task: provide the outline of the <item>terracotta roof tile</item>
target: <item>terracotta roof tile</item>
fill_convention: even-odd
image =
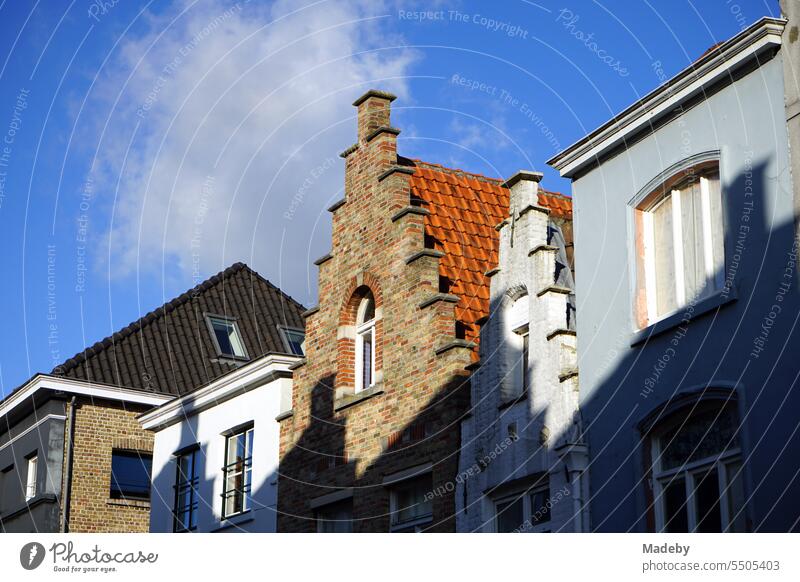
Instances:
[[[479,339],[479,327],[476,322],[489,313],[490,281],[483,273],[497,266],[499,247],[499,235],[494,227],[509,214],[509,192],[499,180],[413,159],[416,170],[410,179],[411,195],[427,203],[430,213],[425,220],[425,233],[439,241],[445,254],[440,260],[440,276],[451,280],[451,291],[460,297],[455,309],[456,317],[464,326],[466,339],[477,343]],[[539,196],[539,204],[548,208],[554,217],[571,220],[572,216],[571,198],[557,193],[541,190]]]

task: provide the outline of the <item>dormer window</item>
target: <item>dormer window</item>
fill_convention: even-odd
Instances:
[[[207,315],[206,318],[218,355],[223,358],[246,359],[248,358],[237,323],[235,319],[222,316],[212,315]]]
[[[361,300],[357,311],[356,328],[356,346],[355,393],[373,387],[375,375],[375,301],[372,293],[368,292]]]
[[[305,352],[304,348],[305,336],[304,331],[299,329],[281,327],[280,330],[285,344],[289,353],[302,356]]]

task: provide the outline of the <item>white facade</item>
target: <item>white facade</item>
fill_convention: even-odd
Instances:
[[[190,530],[201,532],[229,531],[276,532],[277,474],[279,459],[279,424],[276,418],[291,408],[291,366],[301,358],[285,355],[266,355],[185,396],[173,400],[140,417],[141,426],[155,432],[153,459],[153,486],[151,496],[151,532],[169,532],[184,529],[176,526],[175,511],[179,456],[194,452],[196,480],[194,486],[196,507]],[[223,496],[225,488],[226,443],[230,435],[251,429],[250,494],[241,510],[228,517],[223,515]],[[234,482],[235,478],[230,476],[228,483]]]
[[[547,209],[538,204],[538,184],[542,174],[521,171],[506,183],[510,190],[510,216],[498,227],[500,234],[499,267],[492,275],[490,316],[481,329],[480,368],[472,376],[472,415],[463,424],[459,474],[457,480],[457,530],[464,532],[519,531],[523,532],[582,531],[586,530],[584,502],[589,487],[582,476],[588,453],[582,439],[578,406],[573,283],[561,230]]]

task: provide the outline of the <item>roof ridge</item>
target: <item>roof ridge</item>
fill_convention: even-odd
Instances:
[[[500,184],[504,183],[504,180],[497,178],[492,178],[479,173],[471,172],[457,168],[451,168],[438,164],[418,159],[410,158],[414,163],[423,167],[452,174],[468,176],[494,184]]]
[[[109,346],[121,341],[141,330],[156,320],[170,313],[201,293],[206,291],[241,271],[245,271],[255,275],[258,279],[266,283],[269,287],[278,291],[281,295],[303,309],[303,306],[243,262],[236,262],[225,269],[210,277],[158,307],[145,314],[117,331],[87,347],[53,369],[52,374],[63,374],[74,369],[87,360]]]

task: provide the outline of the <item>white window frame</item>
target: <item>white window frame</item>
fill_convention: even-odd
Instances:
[[[354,391],[357,393],[368,389],[375,385],[375,363],[377,347],[376,342],[375,331],[377,316],[377,309],[374,305],[374,297],[370,294],[362,299],[357,312],[357,322],[362,322],[356,325],[355,352],[355,384]],[[371,370],[369,386],[364,386],[363,378],[364,366],[363,356],[364,338],[370,336],[371,345],[370,362]],[[363,322],[365,314],[369,301],[373,301],[373,307],[376,311],[375,316],[371,320]]]
[[[287,353],[301,356],[305,356],[305,350],[303,346],[305,342],[305,333],[303,329],[295,328],[292,327],[278,326],[287,351]],[[301,343],[301,352],[298,354],[292,351],[290,336],[292,334],[299,334],[303,336],[303,340]]]
[[[685,507],[689,532],[694,532],[698,525],[698,518],[693,496],[697,477],[714,468],[717,472],[722,531],[727,532],[731,525],[729,520],[730,510],[728,503],[729,484],[727,480],[727,466],[735,462],[742,463],[741,450],[739,446],[726,448],[722,453],[703,458],[668,470],[661,470],[661,450],[660,443],[662,435],[673,425],[668,423],[665,427],[659,429],[651,438],[650,446],[652,463],[652,476],[654,507],[656,522],[656,531],[664,533],[666,526],[665,506],[666,500],[664,493],[666,485],[673,479],[679,476],[683,478],[686,489],[686,500]],[[743,471],[739,476],[740,481],[745,479]],[[743,507],[737,509],[738,513],[745,511]],[[724,409],[720,409],[720,414],[724,413]]]
[[[641,212],[644,255],[644,279],[643,283],[646,300],[646,325],[651,325],[685,309],[687,303],[684,277],[676,274],[684,274],[684,252],[683,245],[678,243],[682,241],[682,219],[680,189],[672,188],[670,192],[651,204],[647,205],[640,201],[635,207],[635,212]],[[655,231],[653,223],[653,211],[668,199],[672,201],[673,261],[675,274],[676,309],[659,315],[657,307],[657,282],[655,264]],[[695,300],[699,300],[715,294],[722,290],[724,285],[725,249],[725,236],[724,213],[721,245],[723,256],[723,269],[719,272],[715,272],[713,264],[713,242],[712,238],[711,195],[707,174],[716,172],[719,182],[720,210],[722,210],[722,184],[719,163],[709,166],[699,166],[696,171],[699,177],[701,193],[701,208],[703,231],[703,253],[706,281],[714,281],[714,288],[707,290],[705,294]],[[682,171],[684,174],[692,172],[691,167]]]
[[[493,499],[492,509],[493,513],[492,520],[492,527],[495,534],[498,530],[498,507],[504,503],[511,502],[521,498],[523,502],[522,524],[531,523],[530,527],[525,528],[524,532],[537,533],[551,533],[552,507],[550,509],[550,514],[547,521],[534,525],[532,524],[533,510],[531,500],[532,496],[537,493],[546,492],[546,501],[550,500],[550,494],[549,477],[545,482],[526,489],[520,489],[514,492]]]
[[[252,473],[254,450],[254,425],[246,425],[246,426],[234,429],[224,434],[224,444],[225,464],[222,471],[223,477],[222,508],[222,518],[226,519],[249,512],[251,508],[252,494]],[[250,456],[245,457],[240,470],[230,468],[236,463],[229,458],[229,444],[231,439],[235,439],[245,434],[245,451],[251,451]],[[242,477],[242,486],[240,492],[242,496],[242,508],[237,511],[227,512],[228,498],[239,489],[228,489],[228,479],[240,474]]]
[[[204,313],[206,322],[219,358],[230,360],[236,360],[245,361],[249,359],[248,352],[240,329],[236,318],[212,313]],[[233,354],[224,353],[222,350],[216,335],[216,331],[214,328],[214,320],[229,324],[232,326],[240,347],[242,351],[241,355],[235,353],[235,347]]]
[[[26,501],[27,501],[35,497],[37,492],[38,455],[35,454],[30,457],[27,460],[26,488],[25,497]]]

